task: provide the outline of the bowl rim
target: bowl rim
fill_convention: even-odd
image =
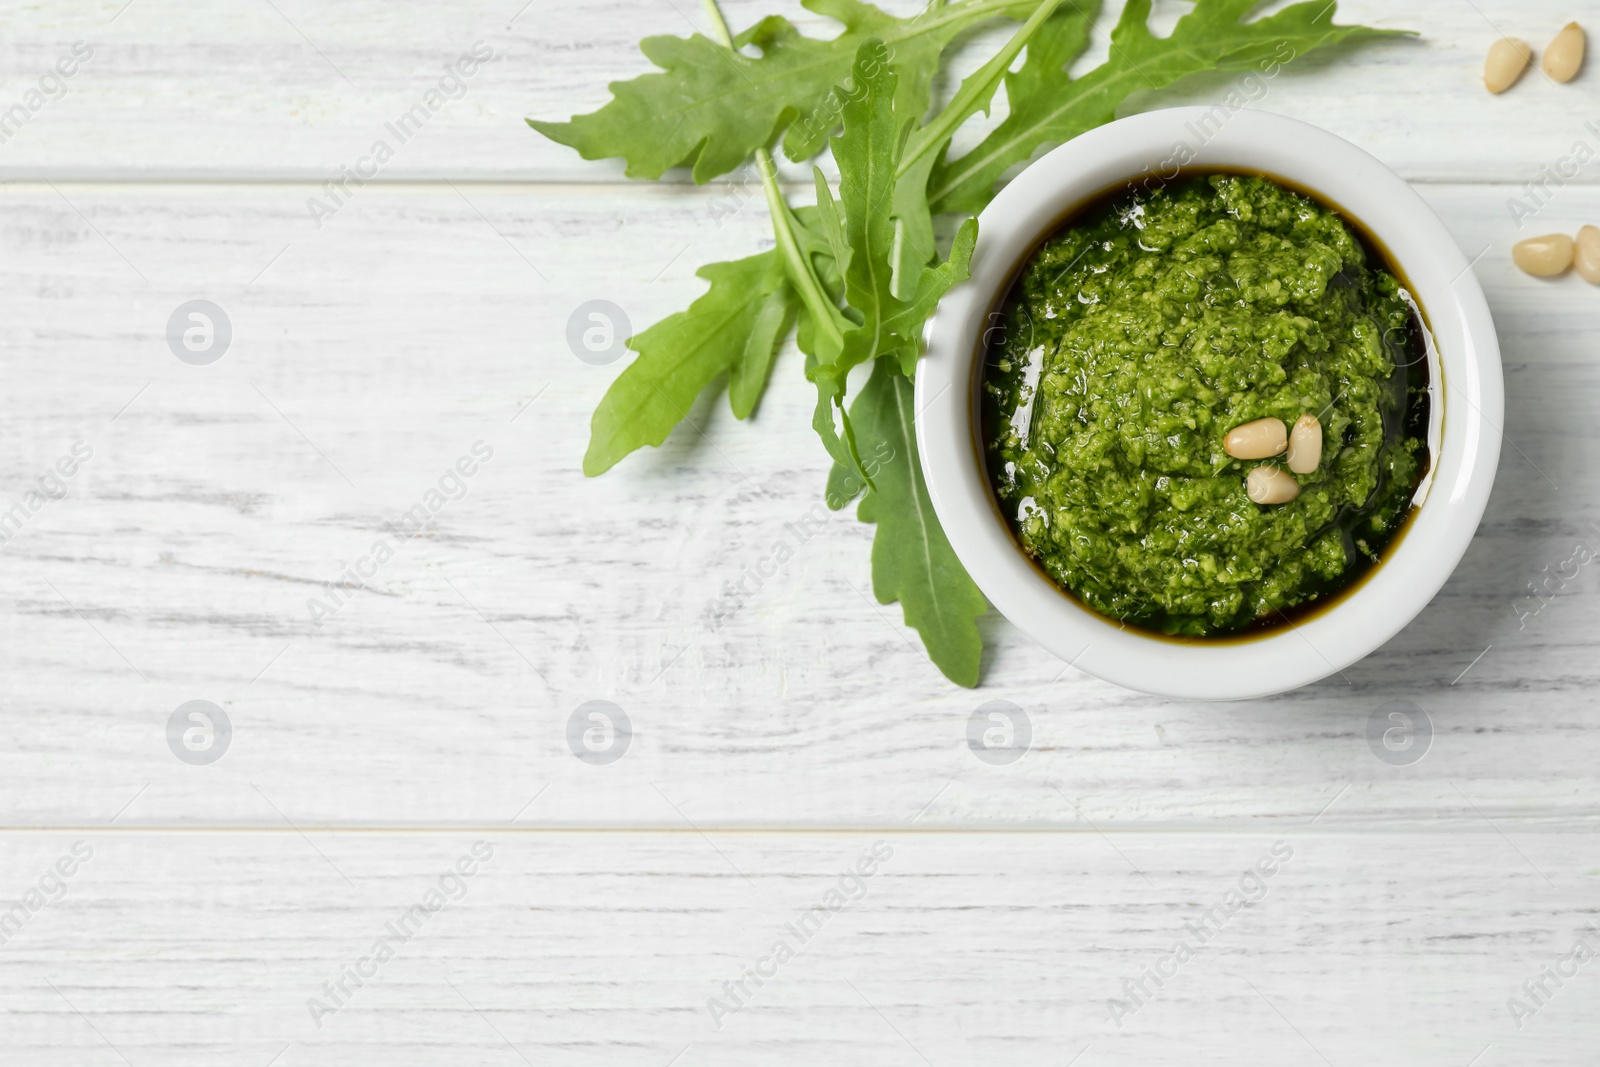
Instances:
[[[1436,214],[1409,184],[1370,154],[1334,134],[1299,120],[1251,108],[1181,107],[1140,113],[1090,130],[1036,160],[1002,189],[981,214],[969,279],[947,293],[925,329],[925,352],[914,380],[917,450],[930,498],[952,548],[985,595],[1004,616],[1065,662],[1106,681],[1158,696],[1235,700],[1284,692],[1340,672],[1393,637],[1431,601],[1466,552],[1487,504],[1499,458],[1504,399],[1502,370],[1493,319],[1470,264]],[[997,509],[977,442],[978,404],[976,364],[980,328],[1027,255],[1060,220],[1110,187],[1180,168],[1256,170],[1302,188],[1351,217],[1380,242],[1405,274],[1432,334],[1439,360],[1430,388],[1436,419],[1443,419],[1427,495],[1392,550],[1355,588],[1327,609],[1244,642],[1180,642],[1120,625],[1076,601],[1028,561]]]

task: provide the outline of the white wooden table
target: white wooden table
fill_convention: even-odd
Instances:
[[[1453,580],[1405,632],[1342,676],[1274,700],[1208,706],[1143,698],[1067,669],[994,616],[980,691],[943,683],[897,618],[865,597],[870,530],[839,513],[727,624],[708,622],[719,593],[819,500],[826,467],[792,350],[753,426],[704,405],[691,431],[593,481],[578,473],[590,412],[616,370],[577,360],[563,341],[569,314],[586,299],[614,300],[639,328],[693,299],[699,263],[747,254],[771,239],[759,201],[717,220],[708,188],[635,184],[533,134],[521,120],[593,109],[609,81],[642,71],[641,34],[687,32],[699,8],[672,0],[462,0],[448,4],[265,0],[4,2],[2,112],[81,40],[93,54],[0,148],[0,514],[80,443],[93,453],[0,549],[0,897],[23,905],[0,924],[0,1063],[33,1065],[666,1064],[1593,1064],[1600,963],[1526,993],[1581,940],[1600,953],[1598,570],[1563,566],[1579,544],[1600,551],[1600,290],[1516,274],[1507,253],[1516,237],[1600,221],[1600,160],[1589,164],[1520,232],[1506,209],[1521,182],[1599,134],[1600,70],[1559,89],[1535,75],[1499,99],[1477,82],[1493,26],[1541,45],[1579,8],[1546,0],[1348,0],[1342,17],[1426,34],[1291,67],[1262,104],[1344,134],[1413,180],[1475,261],[1501,331],[1508,398],[1502,466],[1484,523]],[[477,40],[495,57],[320,228],[307,205]],[[319,624],[307,609],[478,442],[492,453],[431,523]],[[1024,709],[1033,737],[1021,761],[992,766],[967,749],[968,718],[994,698]],[[194,298],[221,306],[233,333],[221,360],[190,366],[168,348],[168,317]],[[622,707],[634,732],[621,759],[594,766],[568,749],[568,719],[591,699]],[[168,747],[168,718],[192,699],[222,707],[234,731],[220,761],[191,765]],[[1431,748],[1407,766],[1379,760],[1367,739],[1373,712],[1409,700],[1432,721]],[[1213,78],[1133,106],[1221,99],[1230,82]],[[1194,958],[1175,964],[1173,946],[1210,913],[1213,932]],[[819,26],[792,4],[730,0],[736,27],[775,7]],[[786,923],[839,902],[804,943]],[[1526,600],[1529,584],[1561,570],[1547,601]],[[839,879],[876,848],[871,877]]]

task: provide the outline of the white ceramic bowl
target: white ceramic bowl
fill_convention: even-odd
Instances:
[[[947,294],[929,325],[916,382],[917,433],[923,470],[936,511],[955,551],[985,594],[1006,617],[1056,655],[1090,674],[1132,689],[1173,697],[1229,699],[1280,693],[1337,672],[1379,647],[1418,614],[1447,580],[1473,537],[1489,496],[1499,455],[1504,386],[1494,323],[1470,265],[1438,218],[1408,184],[1366,152],[1319,128],[1271,113],[1197,108],[1160,110],[1120,120],[1085,133],[1041,158],[1003,189],[982,214],[970,280]],[[1188,169],[1240,168],[1286,179],[1357,221],[1383,244],[1405,275],[1431,329],[1432,475],[1410,527],[1363,583],[1329,608],[1254,638],[1213,643],[1174,640],[1119,626],[1061,591],[1028,561],[998,512],[982,461],[978,411],[979,341],[987,316],[1034,248],[1073,208],[1131,179],[1171,174],[1176,163]]]

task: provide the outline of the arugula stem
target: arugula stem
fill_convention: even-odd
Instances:
[[[910,172],[927,153],[938,151],[964,122],[992,95],[994,88],[1031,37],[1060,4],[1062,0],[1043,0],[1024,25],[1020,27],[1003,49],[988,61],[978,73],[965,80],[955,96],[931,121],[916,131],[907,146],[896,173],[897,179]]]
[[[989,12],[999,13],[1018,6],[1018,0],[957,0],[953,3],[945,3],[941,1],[930,4],[929,10],[938,13],[924,20],[917,20],[916,34],[941,28],[953,21],[959,21],[973,17],[973,13],[985,14]]]
[[[795,232],[796,223],[777,183],[774,160],[769,150],[764,147],[757,150],[756,159],[772,219],[775,238],[786,263],[791,280],[812,315],[816,328],[826,334],[830,350],[837,352],[843,345],[842,315],[833,299],[825,292],[810,260],[801,250]]]
[[[793,284],[814,320],[816,328],[824,333],[831,350],[836,351],[843,345],[842,316],[835,302],[828,296],[816,274],[814,266],[800,248],[795,232],[796,222],[778,184],[774,159],[769,149],[764,146],[755,151],[755,159],[771,216],[775,238]],[[731,51],[734,47],[729,28],[716,0],[702,0],[717,41]]]
[[[716,0],[702,0],[702,5],[711,21],[714,35],[719,43],[730,50],[734,48],[730,31],[725,19]]]

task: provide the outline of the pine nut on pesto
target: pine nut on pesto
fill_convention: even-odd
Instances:
[[[1253,502],[1263,505],[1272,505],[1290,502],[1299,496],[1299,484],[1285,469],[1272,465],[1263,465],[1252,469],[1246,479],[1246,494]]]
[[[1301,416],[1290,430],[1285,464],[1296,474],[1309,474],[1315,472],[1320,465],[1322,450],[1322,430],[1319,419],[1308,413]]]
[[[1059,587],[1108,617],[1167,634],[1208,638],[1265,628],[1335,597],[1378,561],[1409,514],[1415,489],[1427,466],[1428,382],[1419,323],[1382,253],[1333,210],[1265,176],[1207,172],[1121,188],[1076,211],[1025,260],[986,332],[981,425],[986,462],[999,506],[1024,551]],[[1228,455],[1228,432],[1264,418],[1302,428],[1294,466],[1317,459],[1305,473]],[[1276,503],[1255,504],[1246,488],[1253,469],[1261,491]],[[1317,412],[1318,446],[1313,453],[1302,416]]]
[[[1288,443],[1288,431],[1281,419],[1267,417],[1242,424],[1229,431],[1224,440],[1224,449],[1232,457],[1242,459],[1263,459],[1278,455],[1284,451]]]

